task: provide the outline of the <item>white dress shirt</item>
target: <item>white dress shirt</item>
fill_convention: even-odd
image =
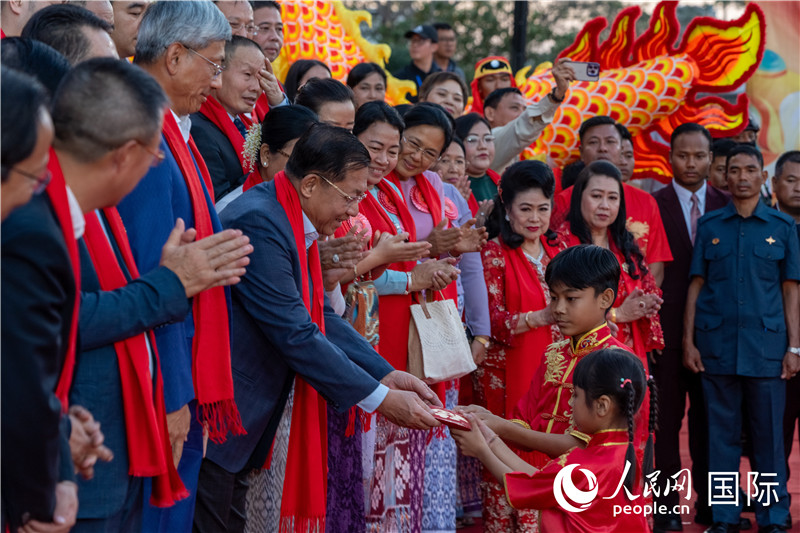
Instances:
[[[691,197],[693,193],[687,189],[683,187],[673,180],[673,185],[677,195],[681,207],[688,233],[691,237]],[[696,191],[698,202],[698,207],[701,218],[705,212],[706,193],[707,185],[705,181],[704,181],[700,189]]]
[[[388,387],[379,383],[375,390],[365,398],[357,404],[359,408],[368,413],[374,412],[378,407],[382,403],[389,391]],[[319,238],[319,234],[313,224],[303,211],[303,220],[305,244],[307,249]],[[344,301],[338,286],[334,290]],[[329,292],[329,299],[331,297]]]

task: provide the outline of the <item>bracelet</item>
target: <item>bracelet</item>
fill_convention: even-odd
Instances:
[[[800,347],[789,347],[788,346],[787,351],[796,355],[799,357],[800,357]]]
[[[616,309],[615,308],[611,308],[609,312],[609,317],[611,321],[616,323],[617,321]]]
[[[487,350],[491,347],[491,341],[487,338],[484,336],[474,336],[473,338],[483,345]]]
[[[531,325],[530,320],[529,320],[532,313],[532,311],[528,311],[525,316],[525,322],[529,329],[534,329],[534,326]]]
[[[358,281],[358,277],[357,264],[354,264],[354,281]]]
[[[495,433],[487,442],[487,446],[489,446],[490,447],[493,442],[498,438],[498,435]]]
[[[549,94],[554,103],[561,103],[565,100],[566,94],[564,98],[558,99],[555,94],[556,92],[556,88],[555,86]]]
[[[407,283],[406,288],[404,294],[406,295],[410,293],[410,291],[412,284],[412,274],[411,272],[407,272]]]

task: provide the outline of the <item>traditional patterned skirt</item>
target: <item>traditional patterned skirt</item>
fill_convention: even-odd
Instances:
[[[366,526],[365,516],[362,456],[362,437],[361,410],[356,408],[341,413],[328,406],[327,414],[328,426],[328,460],[326,533],[364,533]]]
[[[443,426],[433,431],[434,435],[428,442],[425,457],[425,472],[423,506],[422,529],[427,533],[451,532],[455,531],[456,507],[456,443],[451,437],[447,427]],[[446,409],[453,409],[458,403],[458,380],[452,380],[446,384],[445,405]]]
[[[363,441],[365,488],[367,532],[372,533],[420,533],[422,524],[423,490],[426,440],[430,432],[403,428],[391,423],[381,415],[376,415],[370,431],[364,433]]]

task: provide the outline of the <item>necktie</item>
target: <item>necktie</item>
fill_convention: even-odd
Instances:
[[[246,128],[242,120],[237,116],[236,116],[233,121],[234,124],[239,131],[242,135],[242,136],[246,138],[247,132]]]
[[[693,193],[690,200],[691,205],[690,214],[690,221],[691,239],[692,243],[694,243],[696,235],[698,221],[701,215],[699,208],[699,201],[697,195]]]

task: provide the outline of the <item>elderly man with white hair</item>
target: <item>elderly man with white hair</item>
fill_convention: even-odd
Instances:
[[[161,244],[166,241],[177,219],[182,219],[188,228],[194,228],[197,240],[222,230],[213,207],[210,176],[190,134],[190,114],[198,111],[213,89],[219,88],[226,41],[231,40],[231,27],[224,16],[211,1],[183,2],[159,1],[149,6],[142,19],[136,44],[134,62],[154,77],[167,95],[170,109],[165,113],[162,137],[157,156],[164,159],[151,169],[136,188],[119,206],[139,272],[144,274],[158,267],[161,261]],[[229,433],[236,435],[244,432],[234,399],[230,359],[229,294],[223,286],[216,286],[193,297],[191,312],[186,320],[156,329],[155,335],[163,378],[167,422],[175,464],[190,497],[168,509],[159,509],[145,503],[143,531],[186,532],[191,531],[196,491],[205,438],[223,442]],[[150,496],[146,486],[145,502]]]

